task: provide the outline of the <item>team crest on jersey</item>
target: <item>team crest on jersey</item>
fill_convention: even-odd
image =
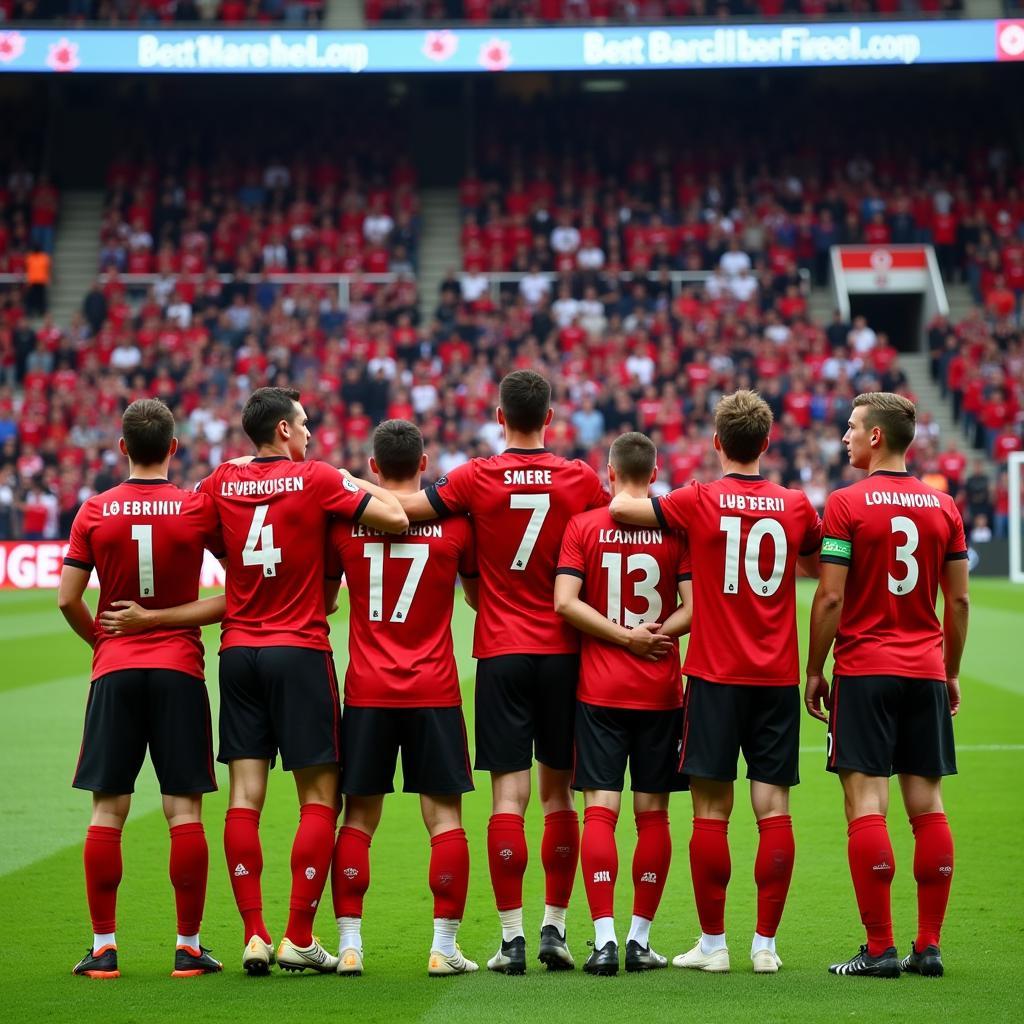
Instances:
[[[448,478],[445,474],[436,481],[434,486],[438,488],[442,487],[448,484]]]
[[[353,481],[346,476],[343,480],[343,484],[344,488],[351,492],[356,493],[359,489],[357,485]]]

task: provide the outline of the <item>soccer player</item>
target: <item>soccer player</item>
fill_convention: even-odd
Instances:
[[[853,885],[868,941],[848,962],[830,965],[832,974],[897,978],[901,971],[936,977],[943,973],[939,942],[953,874],[954,846],[942,800],[941,777],[956,773],[952,720],[960,705],[959,671],[968,625],[968,565],[963,523],[953,500],[908,474],[904,457],[915,436],[916,412],[913,403],[893,393],[872,393],[856,396],[844,440],[852,467],[868,471],[867,477],[830,495],[826,505],[820,582],[812,605],[805,699],[810,715],[828,723],[827,770],[840,775],[848,823],[848,855]],[[895,948],[889,895],[896,865],[886,825],[890,775],[897,774],[915,842],[914,870],[918,899],[918,932],[908,955],[900,962]],[[822,673],[833,640],[835,664],[831,695]],[[944,595],[944,617],[941,625],[935,608],[938,588]]]
[[[326,537],[331,515],[389,533],[403,532],[409,523],[396,498],[382,489],[317,461],[304,461],[310,434],[297,390],[269,387],[253,391],[242,412],[243,428],[259,452],[248,464],[224,463],[199,484],[198,490],[213,497],[220,517],[227,567],[225,596],[145,614],[143,624],[179,622],[202,624],[222,619],[220,659],[220,761],[228,764],[230,788],[223,847],[246,941],[242,967],[250,974],[267,974],[275,955],[262,912],[261,878],[263,859],[258,828],[272,762],[280,752],[283,768],[294,775],[301,815],[291,854],[292,881],[288,924],[275,958],[284,970],[334,973],[339,962],[312,937],[312,923],[326,881],[334,845],[337,812],[340,715],[338,688],[328,635],[324,588]]]
[[[488,828],[488,860],[502,931],[500,948],[487,964],[492,971],[518,975],[525,972],[526,952],[522,906],[522,882],[528,860],[523,817],[531,794],[531,765],[536,753],[539,794],[545,817],[541,855],[545,873],[545,904],[538,958],[554,971],[575,968],[566,940],[565,917],[575,876],[579,849],[579,824],[570,787],[576,683],[578,674],[578,636],[553,607],[554,574],[562,535],[573,514],[607,505],[608,497],[594,471],[584,463],[555,456],[543,447],[545,431],[551,421],[550,384],[534,371],[511,372],[501,381],[497,417],[505,432],[506,450],[499,456],[469,460],[420,493],[401,495],[402,504],[413,522],[469,512],[473,518],[480,572],[480,591],[473,652],[478,661],[475,698],[476,768],[492,774],[492,813]]]
[[[649,932],[664,889],[671,858],[668,810],[670,792],[686,788],[677,768],[683,699],[677,637],[689,631],[692,612],[692,589],[687,545],[682,535],[671,530],[622,527],[602,508],[579,514],[570,521],[562,543],[555,585],[555,610],[581,632],[581,660],[575,723],[574,787],[584,792],[585,807],[581,857],[585,887],[595,927],[594,948],[583,969],[593,975],[614,975],[619,969],[619,951],[614,925],[613,903],[618,864],[615,835],[627,762],[630,770],[637,838],[632,868],[634,888],[633,916],[626,947],[625,968],[631,972],[665,968],[668,960],[650,948]],[[610,447],[608,471],[612,494],[624,493],[643,501],[656,475],[657,448],[644,434],[621,434]]]
[[[198,628],[163,628],[137,636],[112,635],[95,622],[83,596],[94,567],[100,580],[99,612],[107,611],[113,599],[133,597],[147,607],[159,602],[181,603],[196,600],[205,547],[219,555],[221,545],[217,513],[210,497],[181,490],[167,481],[169,463],[176,450],[175,425],[170,409],[156,399],[134,401],[123,413],[120,451],[128,457],[129,479],[86,501],[75,517],[60,582],[58,605],[72,629],[94,650],[82,748],[72,785],[93,792],[93,812],[84,847],[86,889],[94,933],[92,945],[72,973],[93,978],[119,977],[115,923],[116,897],[122,874],[121,838],[135,783],[148,747],[160,786],[164,813],[170,829],[170,878],[175,894],[178,931],[172,977],[189,977],[220,971],[222,966],[199,942],[208,875],[208,847],[201,819],[202,794],[216,790],[202,644]]]
[[[429,884],[434,897],[434,934],[428,960],[429,975],[453,975],[479,970],[457,947],[456,937],[465,908],[469,875],[469,849],[461,818],[462,794],[473,789],[451,628],[456,578],[461,575],[469,603],[475,604],[477,567],[472,527],[464,515],[436,522],[411,525],[406,533],[392,538],[358,523],[336,521],[330,529],[329,573],[335,577],[327,606],[334,606],[342,571],[349,591],[349,665],[345,679],[341,737],[344,816],[332,863],[332,891],[339,932],[339,974],[360,975],[363,969],[361,923],[364,897],[370,882],[370,845],[382,813],[385,793],[391,793],[399,748],[402,756],[404,791],[419,794],[422,817],[430,838]],[[369,466],[383,488],[396,493],[416,493],[428,461],[419,429],[407,420],[388,420],[376,427]]]
[[[725,900],[731,869],[727,832],[733,805],[738,753],[743,751],[760,839],[754,869],[757,892],[757,922],[750,953],[755,973],[776,973],[781,965],[774,943],[792,876],[794,849],[788,790],[798,783],[800,703],[795,588],[798,564],[807,575],[816,575],[821,529],[819,517],[803,492],[778,486],[760,477],[758,460],[768,446],[773,417],[767,403],[753,392],[742,390],[721,399],[716,408],[714,444],[724,475],[719,481],[682,487],[659,499],[638,498],[622,492],[613,499],[609,512],[620,522],[687,532],[694,576],[693,623],[684,666],[687,682],[680,765],[689,778],[695,814],[689,850],[692,880],[702,935],[695,948],[674,958],[674,966],[712,972],[729,972],[730,961],[725,932]]]

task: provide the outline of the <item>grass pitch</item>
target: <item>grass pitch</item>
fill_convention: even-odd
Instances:
[[[726,916],[734,973],[712,977],[674,970],[608,979],[545,973],[535,961],[523,979],[492,975],[428,980],[425,970],[431,934],[431,899],[426,880],[428,847],[415,796],[390,796],[372,851],[372,882],[365,906],[366,973],[361,979],[275,974],[251,980],[239,968],[243,937],[231,895],[220,842],[227,787],[207,798],[205,816],[211,850],[211,878],[202,938],[227,965],[223,976],[171,980],[175,919],[167,869],[168,840],[154,777],[148,767],[140,779],[124,839],[125,874],[117,906],[121,980],[106,983],[71,977],[70,970],[91,938],[82,878],[81,847],[89,812],[89,796],[69,788],[79,744],[88,677],[88,650],[64,627],[52,593],[0,593],[0,871],[0,911],[7,947],[0,1011],[2,1021],[67,1020],[117,1022],[182,1021],[396,1021],[518,1023],[535,1020],[607,1022],[646,1020],[741,1021],[942,1020],[998,1022],[1023,1018],[1024,990],[1018,966],[1024,928],[1021,851],[1024,846],[1024,590],[996,580],[974,582],[971,633],[962,677],[963,707],[956,723],[960,775],[946,783],[946,801],[957,845],[956,876],[942,945],[948,974],[941,982],[907,976],[895,982],[834,978],[824,971],[829,960],[851,955],[863,939],[845,859],[845,827],[839,783],[824,772],[824,728],[805,717],[802,723],[802,784],[792,798],[798,853],[791,894],[778,941],[785,968],[775,977],[753,977],[747,957],[754,920],[753,862],[757,831],[740,788],[730,834],[734,870]],[[499,934],[486,867],[485,831],[489,810],[489,779],[480,774],[464,805],[472,859],[470,896],[459,943],[481,965],[495,949]],[[290,777],[276,771],[262,822],[265,912],[273,937],[279,939],[287,914],[288,854],[298,814]],[[652,940],[658,950],[670,956],[688,947],[699,932],[688,874],[689,798],[681,793],[671,808],[675,858]],[[907,949],[916,929],[911,836],[894,787],[890,825],[896,856],[894,912],[900,952]],[[541,815],[535,804],[527,814],[532,857],[525,882],[528,954],[534,956],[544,894],[539,852]],[[629,867],[635,837],[627,801],[618,828],[620,859],[617,908],[620,941],[624,941],[631,907]],[[468,719],[472,717],[471,613],[459,603],[455,627]],[[581,880],[569,911],[569,941],[580,964],[592,933]],[[330,949],[337,938],[328,894],[318,920],[318,932]],[[345,662],[344,608],[333,625],[340,674]],[[216,636],[207,632],[208,670],[216,706]],[[800,588],[800,628],[805,628],[812,587]]]

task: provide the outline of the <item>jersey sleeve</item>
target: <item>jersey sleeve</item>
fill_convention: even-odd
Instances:
[[[803,495],[806,515],[806,528],[799,549],[800,556],[808,556],[818,552],[821,548],[823,533],[823,523],[816,510],[810,502],[806,495]]]
[[[92,503],[86,502],[78,511],[73,521],[70,533],[70,540],[68,550],[64,558],[64,564],[70,566],[91,572],[95,565],[95,560],[91,545],[90,535],[90,527],[92,516]]]
[[[201,518],[204,547],[212,553],[218,560],[225,556],[225,548],[223,540],[220,521],[215,502],[207,493],[202,493]]]
[[[585,481],[591,486],[591,491],[584,509],[589,510],[607,507],[612,497],[602,485],[600,479],[591,467],[581,461],[585,474]]]
[[[851,565],[853,548],[853,530],[848,503],[842,491],[830,494],[826,502],[820,558],[822,562],[847,566]]]
[[[962,517],[954,503],[950,502],[950,534],[945,555],[945,561],[952,561],[968,558],[967,546]]]
[[[468,519],[464,521],[464,539],[459,559],[458,572],[461,577],[468,579],[474,579],[479,577],[479,572],[475,531]]]
[[[328,529],[325,544],[325,579],[340,580],[343,574],[343,563],[341,551],[341,524],[336,522]]]
[[[651,499],[656,518],[663,529],[684,530],[688,529],[697,495],[697,488],[693,484],[674,490],[662,497],[655,497]]]
[[[555,573],[557,575],[572,575],[581,579],[585,579],[585,562],[580,527],[575,517],[568,522],[563,539]]]
[[[426,488],[425,494],[438,517],[445,517],[452,514],[471,512],[471,499],[473,494],[476,473],[475,460],[471,460],[454,469]]]
[[[358,522],[372,496],[335,469],[325,463],[316,463],[315,468],[316,493],[322,508],[327,512],[345,519]]]
[[[676,577],[677,583],[682,582],[687,582],[692,580],[692,564],[687,534],[677,534],[679,545],[679,551],[676,572]]]

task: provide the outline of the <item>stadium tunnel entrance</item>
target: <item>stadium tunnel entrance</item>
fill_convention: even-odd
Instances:
[[[883,294],[850,294],[850,307],[851,317],[864,316],[876,332],[887,334],[892,345],[901,353],[916,353],[924,348],[924,295],[920,293]]]

